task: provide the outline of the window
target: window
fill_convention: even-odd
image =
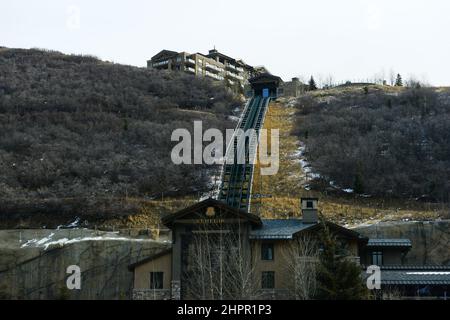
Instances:
[[[262,289],[274,289],[275,287],[275,272],[271,271],[265,271],[267,272],[262,272],[262,280],[261,285]]]
[[[163,289],[163,272],[151,272],[150,275],[150,289]]]
[[[313,201],[307,201],[307,208],[309,209],[313,209]]]
[[[375,251],[377,252],[372,252],[372,264],[375,265],[379,266],[383,265],[383,255],[381,251]]]
[[[261,246],[261,259],[264,260],[274,260],[274,247],[273,243],[262,243]]]

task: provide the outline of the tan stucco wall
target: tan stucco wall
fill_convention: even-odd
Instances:
[[[290,276],[286,266],[286,256],[287,252],[286,249],[289,242],[287,241],[265,241],[265,242],[274,244],[274,260],[265,261],[261,259],[261,246],[264,241],[255,241],[253,244],[253,260],[255,263],[255,270],[256,280],[258,284],[258,288],[261,288],[261,284],[262,272],[267,271],[275,271],[275,289],[286,289],[287,285],[290,281]]]
[[[137,266],[134,271],[134,289],[150,289],[150,272],[164,272],[163,279],[163,289],[170,289],[172,276],[171,267],[172,253],[167,254],[157,258],[144,264]]]
[[[252,246],[253,256],[253,260],[255,264],[255,272],[256,280],[258,284],[258,288],[261,288],[261,273],[264,271],[275,271],[275,289],[288,289],[293,280],[288,265],[288,257],[290,253],[289,248],[293,240],[275,240],[273,241],[254,241]],[[261,245],[265,242],[274,244],[274,260],[268,261],[261,259]],[[355,240],[348,240],[348,249],[353,256],[358,256],[358,242]]]

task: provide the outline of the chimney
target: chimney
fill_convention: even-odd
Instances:
[[[318,222],[318,198],[301,198],[301,207],[302,211],[303,223],[308,224],[313,224]]]

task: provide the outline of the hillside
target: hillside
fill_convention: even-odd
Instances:
[[[305,143],[304,155],[311,166],[311,171],[316,173],[316,182],[323,185],[332,185],[348,192],[388,198],[414,199],[422,196],[425,201],[438,202],[450,202],[450,90],[435,88],[400,88],[376,86],[358,86],[316,91],[305,95],[296,102],[297,109],[295,134]]]
[[[279,99],[279,103],[271,103],[265,120],[264,129],[280,129],[280,163],[279,174],[272,176],[260,176],[258,166],[255,172],[253,191],[257,197],[252,199],[252,211],[258,213],[267,218],[284,218],[300,215],[299,202],[300,197],[320,197],[320,202],[319,206],[322,213],[327,219],[346,226],[368,225],[383,221],[401,221],[445,219],[449,217],[448,203],[441,202],[431,203],[427,196],[418,200],[408,197],[383,196],[364,194],[359,195],[339,187],[335,183],[331,184],[317,171],[313,161],[309,162],[308,146],[310,138],[304,139],[304,128],[310,125],[307,121],[315,122],[312,110],[308,120],[303,114],[302,106],[298,104],[306,99],[318,99],[322,95],[329,95],[332,102],[333,95],[340,95],[349,90],[358,95],[362,88],[341,88],[338,89],[309,93],[297,100],[293,99]],[[343,170],[339,167],[335,168],[330,164],[329,170]],[[258,198],[259,193],[263,195],[262,199]],[[317,115],[323,119],[324,115]]]
[[[170,159],[171,149],[177,142],[171,142],[172,130],[179,128],[192,128],[194,120],[203,120],[203,128],[234,128],[235,124],[228,117],[241,102],[225,88],[211,81],[179,73],[156,71],[104,62],[90,56],[67,55],[51,51],[1,48],[0,53],[0,171],[0,220],[12,217],[29,218],[31,214],[55,214],[59,216],[92,215],[97,217],[118,216],[137,212],[142,209],[142,201],[150,202],[150,208],[156,205],[151,200],[175,196],[179,198],[194,196],[210,190],[211,177],[219,168],[196,166],[175,166]]]

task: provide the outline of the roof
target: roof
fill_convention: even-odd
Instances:
[[[169,50],[163,50],[161,51],[151,58],[151,60],[155,60],[159,59],[172,57],[178,55],[178,52]]]
[[[146,258],[138,261],[134,263],[129,265],[128,268],[131,272],[132,271],[137,267],[153,260],[166,255],[172,253],[172,248],[168,248],[168,249],[163,250]]]
[[[293,238],[297,233],[305,231],[313,231],[319,229],[322,225],[320,221],[316,223],[303,223],[303,219],[263,219],[261,228],[251,230],[249,237],[251,239],[262,239],[271,240],[284,239],[288,240]],[[340,234],[350,238],[354,238],[363,241],[367,241],[367,238],[363,237],[357,232],[327,221],[326,224],[329,228]]]
[[[276,82],[277,86],[278,85],[283,82],[281,78],[277,76],[273,75],[269,73],[262,73],[250,79],[249,80],[249,81],[251,84],[269,82]]]
[[[304,224],[302,219],[262,219],[262,227],[257,229],[252,230],[249,235],[250,239],[292,239],[294,235],[299,232],[311,228],[319,223],[311,224]]]
[[[450,285],[450,266],[444,267],[446,266],[394,266],[388,267],[386,266],[381,268],[381,285],[386,285]]]
[[[222,209],[229,213],[233,214],[237,217],[243,218],[247,220],[257,226],[261,226],[261,219],[255,215],[239,209],[234,208],[221,201],[214,199],[210,198],[203,201],[197,203],[179,211],[168,215],[162,218],[162,223],[166,226],[170,228],[174,221],[181,218],[186,215],[200,210],[207,207],[214,207]]]
[[[410,239],[369,239],[367,246],[368,247],[410,247],[412,246],[411,241]]]
[[[219,56],[220,57],[224,58],[225,60],[229,60],[229,61],[234,63],[238,62],[237,60],[233,58],[222,53],[221,53],[215,49],[211,50],[210,50],[207,56],[208,57],[210,58]]]

